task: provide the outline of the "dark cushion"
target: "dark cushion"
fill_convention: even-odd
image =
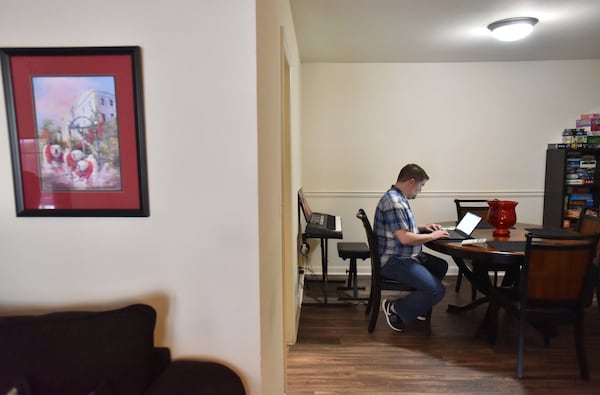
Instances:
[[[194,394],[211,395],[245,395],[246,393],[242,380],[231,368],[219,363],[206,361],[186,360],[174,360],[168,367],[152,384],[143,395],[190,395]]]
[[[135,395],[141,393],[151,380],[152,367],[153,338],[156,316],[155,310],[149,305],[136,304],[119,309],[99,312],[61,312],[35,316],[18,316],[0,317],[0,394],[7,392],[17,380],[25,378],[33,394],[56,395],[79,395],[92,393],[101,388],[110,388],[113,394]]]

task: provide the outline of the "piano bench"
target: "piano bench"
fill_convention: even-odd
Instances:
[[[357,276],[357,259],[364,260],[370,258],[370,251],[368,245],[363,242],[338,242],[337,244],[338,256],[344,260],[349,259],[350,263],[348,273],[347,287],[344,289],[353,289],[352,297],[339,298],[339,300],[358,300],[367,301],[369,298],[358,298],[358,289],[365,289],[365,287],[358,287]]]

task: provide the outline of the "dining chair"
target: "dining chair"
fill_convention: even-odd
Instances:
[[[368,217],[362,208],[357,211],[356,217],[361,220],[366,233],[370,253],[371,269],[371,283],[370,292],[365,314],[370,314],[370,319],[368,327],[368,333],[373,332],[376,326],[381,302],[381,296],[383,291],[412,292],[413,288],[394,280],[382,277],[381,272],[381,266],[377,240]],[[431,335],[431,319],[432,311],[429,308],[424,321],[426,335]]]
[[[486,199],[454,199],[456,207],[457,213],[457,220],[459,221],[467,212],[471,212],[483,218],[484,221],[487,221],[487,218],[489,207]]]
[[[454,199],[457,213],[457,224],[467,212],[471,212],[481,217],[483,221],[487,221],[489,207],[486,199]],[[456,281],[455,292],[459,292],[462,284],[462,279],[464,275],[463,271],[459,267],[459,270]],[[473,302],[476,298],[476,288],[471,284],[471,298]],[[497,271],[494,271],[494,284],[497,284]]]
[[[600,233],[600,210],[596,208],[586,207],[582,211],[576,224],[575,230],[580,233],[585,234],[589,234]],[[599,256],[600,252],[600,248],[596,248],[597,255],[593,263],[593,271],[599,275],[595,277],[594,286],[598,308],[600,309],[600,272],[599,268],[600,262]],[[590,305],[593,298],[593,289],[589,299],[588,298]]]
[[[589,376],[584,341],[584,301],[586,278],[590,273],[591,262],[596,255],[599,234],[584,235],[575,233],[571,235],[537,236],[533,233],[527,233],[521,280],[517,288],[496,287],[491,290],[490,301],[496,308],[502,304],[507,310],[519,317],[517,376],[523,378],[523,360],[525,341],[526,323],[542,331],[545,344],[549,345],[551,337],[557,334],[556,324],[573,324],[576,350],[581,379],[588,380]]]
[[[585,234],[589,234],[598,233],[600,230],[600,210],[595,208],[587,207],[582,210],[576,225],[576,231]]]

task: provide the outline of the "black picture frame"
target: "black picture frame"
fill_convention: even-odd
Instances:
[[[137,46],[115,47],[0,48],[0,58],[7,115],[17,217],[83,216],[90,217],[149,217],[149,205],[142,81],[141,48]]]

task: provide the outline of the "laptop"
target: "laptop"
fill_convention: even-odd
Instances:
[[[460,241],[472,238],[471,235],[478,225],[482,220],[483,218],[471,212],[467,212],[456,226],[454,229],[446,230],[449,234],[448,238],[438,239],[444,241]]]

